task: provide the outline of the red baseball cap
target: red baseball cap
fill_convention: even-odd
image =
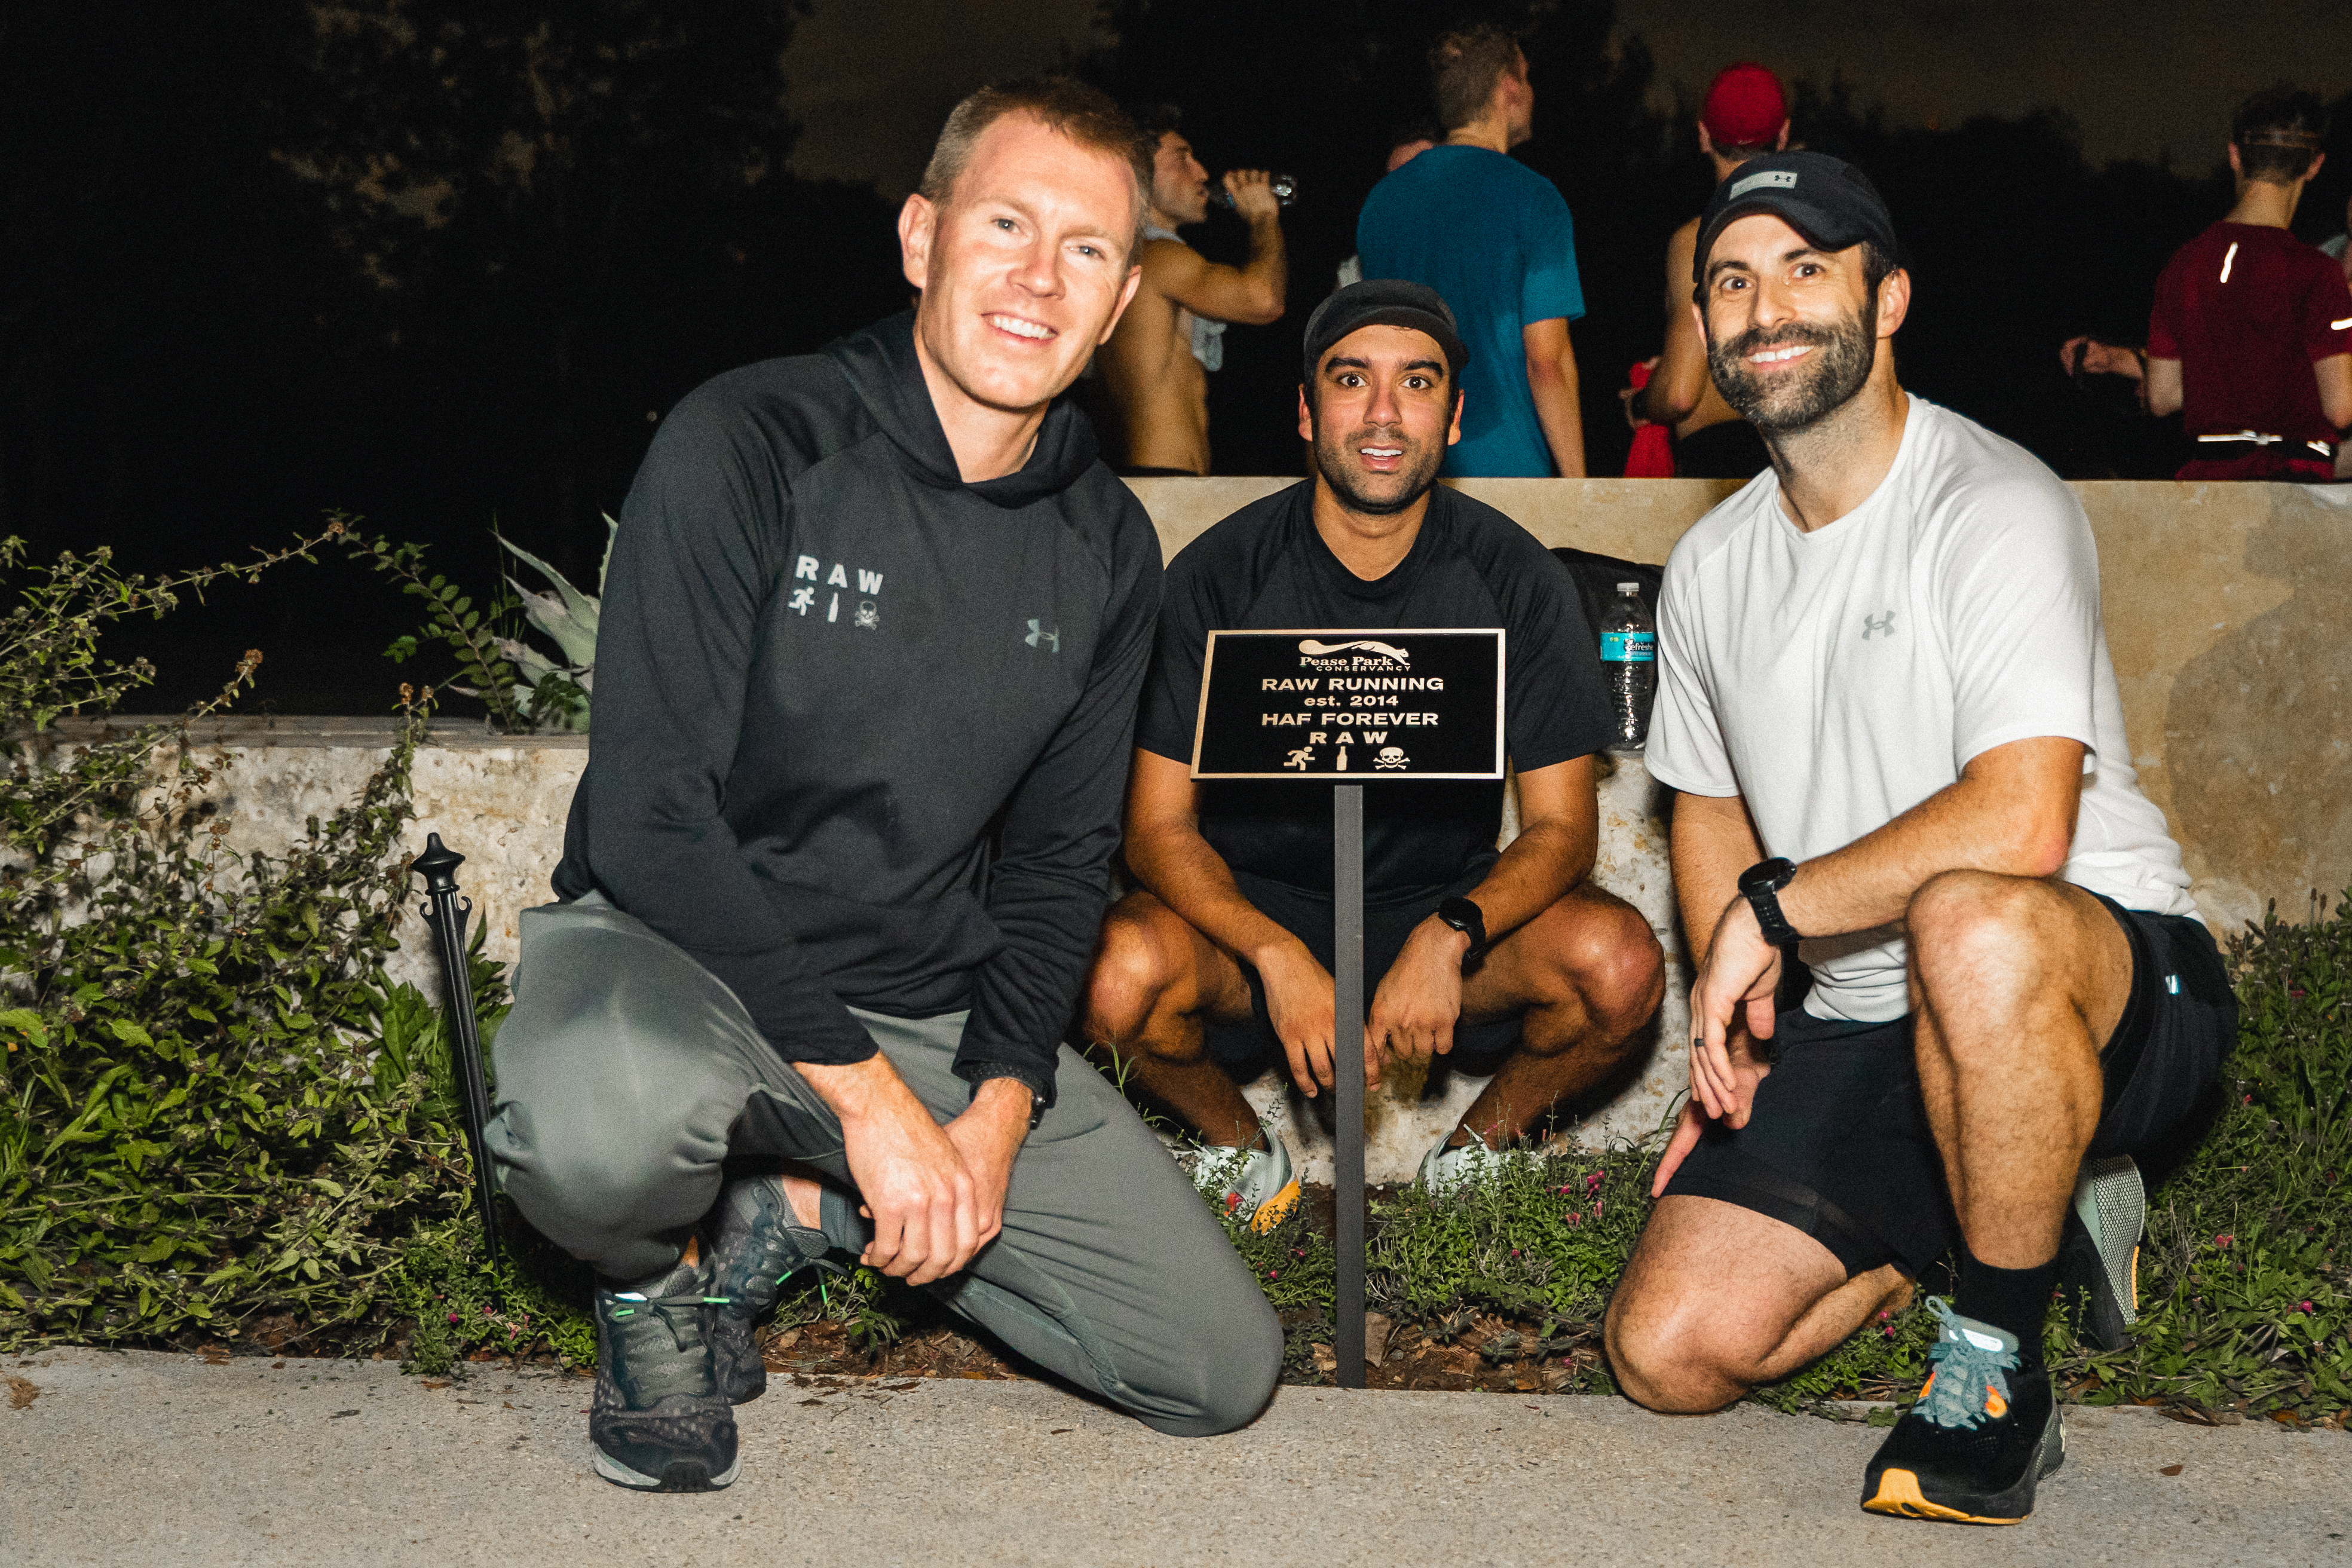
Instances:
[[[1728,67],[1716,78],[1706,98],[1699,120],[1717,147],[1771,147],[1789,115],[1784,93],[1775,74],[1759,63],[1744,62]]]

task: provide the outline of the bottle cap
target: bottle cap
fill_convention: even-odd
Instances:
[[[1636,582],[1621,582],[1616,584],[1616,591],[1621,594],[1638,594],[1640,590],[1640,584]]]

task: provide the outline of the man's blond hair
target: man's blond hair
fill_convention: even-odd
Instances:
[[[944,205],[971,161],[981,136],[998,121],[1013,114],[1027,115],[1083,147],[1109,153],[1126,162],[1135,179],[1134,225],[1128,242],[1127,257],[1131,262],[1140,247],[1156,146],[1147,146],[1133,120],[1107,94],[1073,78],[1047,75],[985,86],[968,95],[951,110],[917,189],[934,205]]]
[[[1437,39],[1427,53],[1433,96],[1439,122],[1446,132],[1457,131],[1477,120],[1485,110],[1497,81],[1518,68],[1521,57],[1519,41],[1514,33],[1492,22],[1482,22],[1451,30]]]

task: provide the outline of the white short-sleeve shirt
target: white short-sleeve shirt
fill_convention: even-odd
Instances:
[[[1972,757],[2006,742],[2042,736],[2074,739],[2089,749],[2077,825],[2063,879],[2132,910],[2195,916],[2181,858],[2159,811],[2138,791],[2102,622],[2095,549],[2086,517],[2072,491],[2030,453],[1964,417],[1914,396],[1896,458],[1884,481],[1854,511],[1809,534],[1790,522],[1769,468],[1706,515],[1678,542],[1666,568],[1659,611],[1659,684],[1646,755],[1653,776],[1686,794],[1744,797],[1768,854],[1801,861],[1844,847],[1957,780]],[[1806,1008],[1817,1016],[1883,1023],[1907,1011],[1905,940],[1894,927],[1806,942],[1800,950],[1816,979]]]

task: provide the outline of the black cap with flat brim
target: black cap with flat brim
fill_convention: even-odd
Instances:
[[[1766,154],[1741,163],[1718,185],[1703,210],[1694,263],[1694,285],[1704,285],[1711,248],[1726,226],[1750,214],[1768,213],[1782,219],[1822,251],[1840,251],[1865,242],[1874,243],[1889,258],[1898,255],[1891,217],[1879,194],[1860,169],[1825,153],[1801,151]]]
[[[1420,331],[1433,339],[1447,358],[1450,380],[1456,385],[1470,354],[1459,333],[1454,315],[1439,293],[1426,286],[1401,279],[1368,279],[1342,288],[1324,300],[1310,316],[1305,331],[1304,381],[1312,385],[1323,356],[1349,335],[1369,325],[1391,325]]]

